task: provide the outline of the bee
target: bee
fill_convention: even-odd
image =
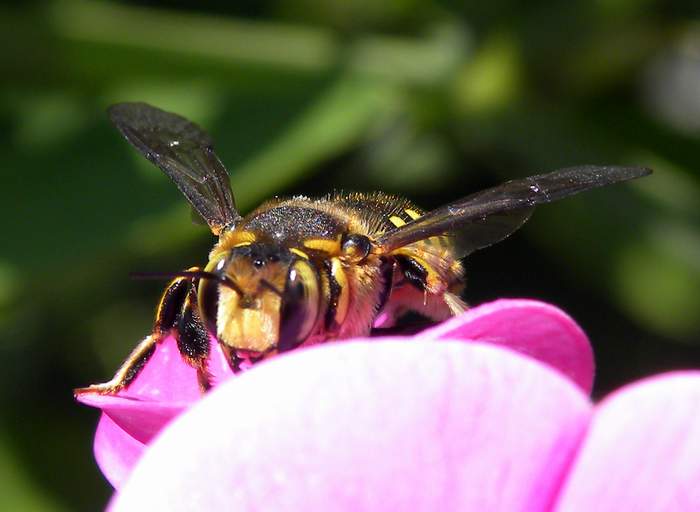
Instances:
[[[152,332],[133,350],[111,381],[76,390],[82,392],[114,393],[126,387],[135,379],[162,340],[173,334],[184,361],[195,369],[203,392],[212,385],[206,365],[213,340],[217,340],[234,374],[243,367],[279,353],[322,342],[368,335],[380,313],[388,327],[405,313],[414,312],[436,323],[466,310],[460,295],[464,284],[464,269],[460,259],[477,250],[502,240],[525,224],[536,205],[551,202],[591,189],[648,175],[651,170],[637,167],[580,166],[507,182],[427,212],[405,199],[382,193],[337,193],[314,199],[304,196],[269,200],[244,217],[236,209],[227,171],[216,154],[210,136],[197,125],[180,116],[143,103],[119,103],[108,108],[109,117],[128,142],[171,178],[217,238],[206,265],[167,275],[172,278],[159,303]]]

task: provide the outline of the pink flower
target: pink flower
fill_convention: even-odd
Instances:
[[[626,386],[595,406],[588,397],[593,373],[591,350],[585,336],[572,320],[554,307],[532,301],[502,300],[478,308],[416,336],[412,342],[396,337],[327,344],[278,357],[220,385],[155,436],[156,432],[198,396],[186,384],[155,393],[179,364],[164,344],[161,355],[140,378],[143,388],[131,387],[132,396],[90,398],[104,410],[95,448],[102,468],[120,486],[109,508],[114,512],[140,510],[511,510],[541,511],[636,510],[700,510],[700,371],[675,372]],[[195,379],[185,370],[177,379]]]
[[[415,343],[396,337],[328,344],[280,356],[218,386],[205,399],[199,401],[193,375],[167,343],[127,393],[117,397],[86,397],[104,410],[95,444],[102,469],[120,487],[109,508],[114,511],[151,510],[551,510],[700,510],[700,371],[670,373],[627,386],[595,406],[588,398],[593,372],[591,349],[584,334],[570,318],[552,306],[525,300],[503,300],[480,307],[414,337]],[[212,367],[224,379],[226,366],[215,352]],[[196,399],[197,403],[156,435],[161,428]]]
[[[170,336],[156,347],[156,351],[138,376],[127,389],[112,395],[102,395],[95,393],[81,394],[76,397],[81,402],[102,410],[94,441],[94,453],[98,465],[109,482],[116,488],[124,481],[150,441],[173,419],[202,397],[195,371],[182,360],[174,337]],[[218,346],[214,341],[209,362],[209,370],[216,384],[234,376]]]
[[[128,389],[113,396],[104,396],[93,394],[79,396],[79,401],[100,408],[103,412],[95,438],[95,455],[100,468],[113,486],[119,488],[140,458],[146,447],[167,423],[201,398],[194,371],[182,362],[173,338],[169,338],[158,347],[155,354],[139,376]],[[504,346],[544,362],[566,375],[586,394],[591,390],[593,376],[593,357],[589,342],[579,327],[566,315],[555,307],[530,300],[500,300],[473,309],[436,327],[427,330],[414,337],[414,341],[441,340],[459,340]],[[231,374],[217,345],[213,344],[214,349],[209,363],[210,370],[219,382],[226,380]],[[374,338],[368,341],[371,351],[365,353],[368,368],[372,366],[373,350],[380,350],[384,344],[400,339],[405,346],[406,338],[390,340]],[[332,367],[336,356],[321,347],[308,351],[327,355]],[[306,367],[312,375],[326,373],[322,368]],[[226,408],[238,411],[244,418],[248,415],[235,404]],[[266,363],[248,373],[257,373]],[[275,379],[264,386],[275,386]],[[406,374],[405,379],[414,380],[413,376]],[[290,356],[276,358],[282,360]]]
[[[580,388],[554,370],[534,360],[488,344],[451,341],[426,343],[389,339],[377,343],[362,341],[328,345],[276,359],[222,385],[172,424],[154,441],[110,505],[112,512],[143,510],[287,510],[382,511],[386,510],[507,511],[700,511],[700,372],[681,372],[653,378],[624,388],[594,407]]]

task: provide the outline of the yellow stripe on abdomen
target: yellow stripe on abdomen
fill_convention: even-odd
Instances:
[[[396,227],[400,227],[406,224],[406,221],[405,221],[401,218],[395,215],[389,217],[389,221]]]
[[[415,220],[421,217],[422,215],[414,210],[410,209],[405,209],[404,212],[413,220]]]

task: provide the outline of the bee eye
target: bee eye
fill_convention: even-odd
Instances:
[[[217,335],[217,322],[219,299],[219,288],[220,284],[218,280],[209,278],[202,278],[199,283],[197,296],[200,315],[209,332],[215,336]],[[225,265],[225,259],[222,259],[217,262],[210,263],[204,270],[215,273],[219,273]]]
[[[277,348],[281,352],[293,349],[305,341],[311,333],[316,324],[319,314],[321,296],[318,275],[316,269],[308,260],[298,259],[292,263],[289,270],[282,299],[282,305],[280,313],[280,322],[279,339]]]
[[[349,234],[344,236],[341,242],[341,249],[344,255],[357,261],[363,260],[368,256],[371,249],[371,242],[367,237],[359,234]]]
[[[217,332],[216,321],[217,321],[219,297],[219,283],[214,279],[201,279],[199,284],[198,293],[198,301],[199,311],[205,325],[211,334],[216,336]]]

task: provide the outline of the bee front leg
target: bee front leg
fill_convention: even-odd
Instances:
[[[75,395],[86,393],[113,394],[127,387],[139,374],[155,351],[156,345],[174,331],[177,335],[182,323],[180,320],[188,305],[190,296],[195,288],[191,278],[178,277],[171,282],[162,295],[156,314],[153,332],[137,345],[110,381],[74,390]],[[178,347],[186,360],[190,363],[187,346],[183,347],[178,337]],[[201,372],[197,366],[193,364],[198,370],[198,377]]]
[[[128,386],[133,381],[143,368],[155,351],[156,345],[159,340],[155,334],[151,334],[138,344],[125,361],[112,379],[106,382],[75,389],[73,394],[78,395],[86,393],[114,394]]]
[[[210,337],[208,331],[202,321],[198,310],[196,289],[196,280],[191,286],[184,303],[178,321],[176,333],[178,348],[185,361],[197,371],[197,376],[200,389],[205,393],[211,386],[211,377],[207,368],[207,362],[210,351]]]

